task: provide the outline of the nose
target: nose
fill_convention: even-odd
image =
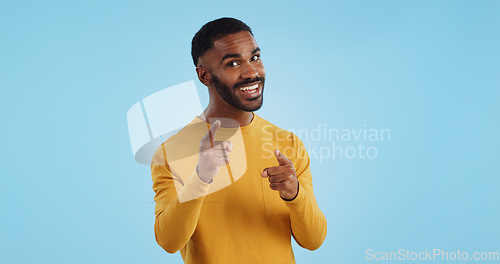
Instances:
[[[256,77],[259,76],[259,72],[257,67],[251,63],[244,63],[242,66],[241,76],[243,79],[247,79],[249,78],[251,79]]]

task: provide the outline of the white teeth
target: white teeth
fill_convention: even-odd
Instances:
[[[253,84],[255,85],[240,88],[240,90],[244,91],[249,90],[257,89],[259,85],[257,84]]]

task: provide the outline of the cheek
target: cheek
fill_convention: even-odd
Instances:
[[[214,72],[214,74],[221,83],[227,85],[232,85],[233,81],[232,74],[226,71],[216,71],[218,72]]]
[[[236,71],[230,71],[232,72],[228,72],[224,73],[224,77],[223,80],[226,85],[230,87],[232,87],[241,80],[239,78],[239,73]]]

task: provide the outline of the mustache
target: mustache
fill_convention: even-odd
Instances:
[[[236,89],[242,86],[244,86],[251,83],[257,82],[259,81],[263,83],[265,82],[265,78],[263,77],[258,76],[252,79],[247,79],[241,82],[237,83],[233,86],[233,89]]]

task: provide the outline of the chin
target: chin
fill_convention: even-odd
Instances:
[[[262,106],[263,105],[262,101],[257,105],[249,106],[241,108],[238,108],[242,110],[243,110],[247,112],[253,112],[259,110]]]

